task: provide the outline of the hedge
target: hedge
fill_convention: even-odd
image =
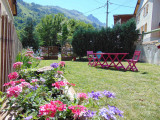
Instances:
[[[85,29],[81,28],[74,32],[72,43],[74,53],[78,56],[81,57],[86,56],[87,51],[95,51],[93,52],[99,51],[111,53],[123,52],[128,53],[132,56],[135,50],[135,42],[138,38],[138,33],[139,33],[136,29],[136,24],[134,19],[132,19],[127,22],[121,25],[119,24],[116,25],[112,28],[102,28],[99,30],[97,29],[93,30],[89,29]]]

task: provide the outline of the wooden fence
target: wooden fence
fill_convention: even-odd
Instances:
[[[42,57],[46,60],[58,60],[58,53],[59,51],[57,46],[45,46],[40,48],[41,50],[41,57]]]
[[[17,36],[15,27],[13,22],[14,21],[9,19],[8,15],[2,15],[1,12],[1,3],[0,6],[0,27],[1,31],[0,36],[0,54],[1,52],[0,57],[0,91],[5,91],[6,89],[6,87],[3,87],[3,84],[7,82],[9,82],[8,75],[8,74],[12,72],[12,64],[14,63],[15,59],[16,56],[18,52],[22,49],[22,45],[20,41],[19,41]]]

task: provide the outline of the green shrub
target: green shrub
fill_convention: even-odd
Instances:
[[[87,51],[94,51],[94,52],[98,51],[115,53],[120,52],[130,53],[130,55],[131,57],[135,50],[135,47],[134,42],[137,40],[138,36],[138,32],[136,29],[136,25],[134,19],[132,19],[130,20],[124,24],[120,25],[118,24],[116,25],[112,28],[102,28],[101,30],[85,29],[82,28],[74,32],[72,43],[74,53],[78,55],[76,56],[82,57],[86,55]]]

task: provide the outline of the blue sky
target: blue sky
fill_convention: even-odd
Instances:
[[[71,10],[77,10],[83,13],[87,16],[87,15],[91,14],[98,18],[101,22],[106,23],[106,6],[104,7],[101,6],[104,6],[106,4],[107,0],[23,0],[26,2],[31,3],[33,2],[37,4],[46,5],[57,6]],[[118,14],[133,14],[137,1],[138,0],[109,0],[109,19],[108,24],[111,28],[114,23],[113,19],[113,15]],[[98,8],[101,7],[103,8],[97,9],[95,8]]]

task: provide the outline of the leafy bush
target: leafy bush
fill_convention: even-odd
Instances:
[[[98,51],[115,53],[120,52],[130,53],[131,57],[135,50],[135,46],[134,42],[137,40],[138,36],[138,32],[136,29],[136,25],[134,19],[132,19],[127,22],[127,23],[120,25],[118,24],[116,25],[112,28],[106,28],[108,29],[103,28],[100,30],[95,29],[97,30],[84,29],[82,28],[74,32],[72,44],[74,53],[78,55],[76,56],[82,57],[86,55],[86,51],[94,51],[94,52]]]
[[[16,58],[16,62],[22,62],[22,64],[23,62],[22,69],[30,68],[34,68],[38,66],[40,62],[40,61],[42,58],[36,55],[33,51],[33,50],[28,48],[27,50],[24,50],[17,55]]]

